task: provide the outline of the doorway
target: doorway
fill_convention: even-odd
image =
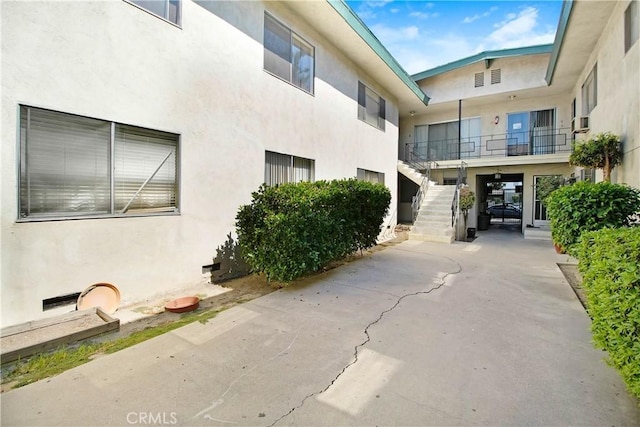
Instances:
[[[523,187],[523,174],[511,173],[505,174],[497,173],[492,175],[478,175],[477,177],[479,200],[479,215],[478,222],[489,226],[479,228],[479,230],[505,229],[515,231],[522,232],[522,215],[523,199],[522,195]]]
[[[544,185],[548,186],[553,184],[553,182],[558,182],[557,186],[561,185],[557,180],[562,178],[562,176],[554,175],[540,175],[538,176],[534,176],[534,202],[533,225],[535,227],[544,227],[549,226],[549,221],[546,208],[540,199],[538,192],[539,186]]]

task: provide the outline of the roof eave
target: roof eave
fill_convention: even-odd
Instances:
[[[568,23],[573,7],[574,0],[565,0],[562,7],[557,30],[550,59],[545,77],[546,85],[551,85],[564,39]]]
[[[394,73],[418,98],[424,105],[428,105],[430,99],[420,88],[412,78],[400,65],[365,24],[343,0],[326,0],[345,21],[371,48]]]
[[[485,51],[472,56],[455,61],[410,76],[416,81],[431,77],[461,68],[482,61],[491,61],[495,59],[510,57],[552,53],[553,44],[546,44],[542,45],[538,45],[490,51]]]

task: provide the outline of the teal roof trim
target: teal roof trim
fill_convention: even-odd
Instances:
[[[562,46],[569,19],[573,8],[573,0],[565,0],[562,7],[553,47],[552,53],[545,78],[548,85],[551,85]]]
[[[326,0],[352,28],[405,84],[425,105],[428,105],[429,98],[420,88],[407,72],[403,69],[392,55],[388,51],[366,25],[346,3],[342,0]]]
[[[539,45],[482,52],[475,55],[452,62],[412,75],[412,78],[417,81],[467,66],[468,65],[482,61],[490,61],[494,59],[509,57],[552,53],[553,44],[547,44],[543,45]]]

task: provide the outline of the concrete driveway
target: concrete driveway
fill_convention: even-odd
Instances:
[[[374,425],[400,426],[533,425],[640,425],[638,401],[630,397],[617,373],[603,362],[604,353],[592,347],[589,330],[590,320],[556,265],[567,258],[556,254],[550,242],[525,240],[520,235],[498,231],[482,234],[472,243],[443,244],[407,241],[304,282],[225,311],[206,324],[195,323],[54,377],[1,395],[2,425],[51,425],[104,426],[108,425],[331,426]]]

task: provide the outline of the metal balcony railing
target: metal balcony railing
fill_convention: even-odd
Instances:
[[[424,141],[418,141],[406,144],[405,151],[405,161],[433,161],[462,160],[489,157],[524,156],[547,155],[551,154],[568,153],[572,152],[571,135],[571,129],[536,129],[532,131],[514,132],[509,133],[467,137],[460,139],[456,139]]]

